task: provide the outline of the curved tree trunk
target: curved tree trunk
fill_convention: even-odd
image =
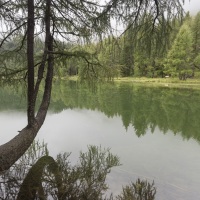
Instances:
[[[55,178],[55,182],[57,186],[58,192],[58,199],[63,199],[62,196],[63,196],[62,187],[62,180],[61,175],[59,171],[59,168],[55,160],[50,156],[43,156],[35,163],[29,171],[22,184],[19,191],[17,198],[17,200],[29,200],[33,199],[34,200],[36,197],[36,192],[40,193],[39,194],[39,198],[41,199],[45,199],[44,192],[42,186],[42,177],[45,166],[49,165],[49,170],[54,174]]]
[[[0,146],[0,172],[9,169],[25,152],[30,146],[31,145],[39,130],[43,124],[45,120],[50,101],[52,83],[53,71],[53,58],[49,58],[48,63],[48,70],[46,80],[45,89],[43,99],[40,107],[38,111],[37,116],[33,119],[31,124],[26,126],[25,128],[20,131],[20,133],[8,142]]]
[[[51,17],[50,19],[51,0],[46,0],[46,9],[45,16],[46,32],[45,45],[43,57],[41,64],[38,70],[38,77],[35,85],[34,82],[34,25],[34,0],[28,0],[28,16],[27,39],[27,50],[28,72],[28,110],[27,108],[28,125],[20,131],[20,133],[8,142],[0,146],[0,172],[8,169],[22,156],[32,143],[38,132],[45,120],[50,101],[52,84],[53,72],[53,54],[49,53],[53,51],[53,37],[50,31],[50,25]],[[44,73],[45,65],[47,65],[47,70],[45,84],[44,92],[42,101],[36,116],[35,118],[35,104],[37,97],[38,92],[40,83]]]
[[[20,133],[11,140],[8,142],[0,146],[0,171],[3,171],[8,169],[13,165],[16,160],[20,158],[29,147],[32,143],[39,129],[39,126],[36,122],[34,126],[31,126],[33,127],[28,126],[21,130]]]

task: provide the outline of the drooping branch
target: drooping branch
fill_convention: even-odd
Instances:
[[[22,29],[20,28],[24,26],[28,23],[26,22],[23,23],[19,26],[17,27],[7,34],[7,36],[5,36],[2,40],[0,44],[0,49],[4,43],[9,37],[13,35],[13,33],[19,30],[20,29]]]

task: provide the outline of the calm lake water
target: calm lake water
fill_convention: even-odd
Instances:
[[[131,84],[104,84],[89,88],[86,84],[81,84],[74,82],[63,81],[54,83],[51,106],[45,123],[36,138],[47,143],[50,155],[55,156],[61,152],[72,152],[71,157],[72,163],[76,163],[80,151],[86,151],[88,145],[100,145],[105,148],[110,147],[112,153],[118,155],[122,165],[113,169],[107,180],[110,186],[110,190],[116,194],[120,192],[123,186],[138,178],[145,179],[151,182],[154,180],[157,190],[156,199],[161,200],[195,200],[200,198],[200,118],[200,91],[187,89],[171,89],[166,87],[160,88],[148,87]],[[26,124],[25,102],[22,89],[15,91],[8,88],[0,88],[0,117],[1,131],[0,140],[2,144],[10,139],[17,134],[17,131],[22,129]]]

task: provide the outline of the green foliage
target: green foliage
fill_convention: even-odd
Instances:
[[[102,67],[106,70],[102,71],[102,77],[104,77],[110,80],[111,79],[120,75],[119,73],[120,67],[120,48],[121,48],[119,43],[115,37],[108,37],[108,38],[103,41],[103,42],[99,44],[99,49],[98,58],[102,66]]]
[[[26,59],[26,48],[19,48],[19,44],[21,40],[22,36],[19,35],[6,42],[0,49],[0,63],[1,61],[0,68],[0,80],[3,79],[9,80],[13,79],[13,75],[15,75],[16,73],[14,72],[17,72],[17,74],[15,77],[15,79],[23,79],[25,75],[25,73],[23,73],[24,69],[25,68],[27,64]]]
[[[194,64],[193,62],[194,67],[196,67],[199,71],[200,67],[200,55],[199,57],[200,53],[200,12],[198,12],[194,18],[194,19],[192,23],[191,27],[193,38],[193,54]]]
[[[144,180],[137,179],[136,183],[133,183],[128,186],[124,187],[123,190],[122,194],[117,197],[117,200],[154,200],[155,198],[156,192],[156,188],[154,186],[154,182],[151,184]]]
[[[194,64],[197,68],[198,67],[199,70],[200,68],[200,53],[195,57]]]
[[[192,22],[191,31],[192,29],[193,40],[193,44],[194,52],[195,56],[200,53],[200,47],[199,49],[200,45],[200,12],[198,12],[194,18],[194,20]]]
[[[92,146],[88,146],[88,152],[85,153],[81,152],[80,155],[80,160],[78,164],[72,168],[70,166],[63,163],[65,155],[59,155],[57,159],[58,165],[63,167],[61,169],[63,180],[68,181],[62,183],[66,186],[65,190],[65,194],[66,194],[65,198],[83,199],[102,199],[104,195],[108,188],[107,184],[105,182],[107,174],[110,173],[112,167],[120,165],[118,157],[111,154],[109,149],[103,149],[100,147]]]
[[[122,38],[121,57],[121,76],[125,77],[130,76],[132,76],[134,73],[134,56],[135,40],[136,35],[132,27],[129,27],[131,25],[128,25],[129,28],[125,33],[123,39]]]
[[[179,31],[170,51],[169,51],[166,59],[165,72],[167,74],[174,76],[178,75],[181,81],[187,79],[187,77],[192,75],[192,62],[191,64],[192,58],[192,45],[193,47],[192,35],[191,31],[187,23],[183,24]]]
[[[146,74],[142,70],[144,67],[140,60],[147,57],[151,54],[151,58],[147,62],[148,71],[147,76],[161,75],[156,70],[162,70],[162,67],[158,69],[158,64],[154,65],[155,60],[159,57],[158,55],[164,52],[169,41],[171,29],[171,21],[175,20],[179,21],[182,17],[183,11],[181,4],[181,0],[166,0],[158,3],[154,0],[138,2],[134,0],[118,1],[111,0],[103,5],[98,2],[88,1],[81,2],[75,1],[70,3],[62,0],[53,1],[50,9],[51,17],[49,18],[52,26],[51,33],[54,37],[54,54],[55,76],[60,77],[65,77],[69,75],[75,75],[79,74],[82,79],[111,79],[115,76],[132,76],[137,64],[140,68],[135,70],[142,71],[137,74]],[[15,78],[26,78],[27,63],[26,58],[27,15],[27,5],[22,0],[16,1],[9,1],[1,0],[1,6],[0,17],[1,23],[5,23],[5,30],[0,31],[0,63],[0,77],[7,78],[15,76]],[[44,34],[46,30],[45,17],[46,1],[35,0],[35,23],[37,27],[34,32],[35,36],[34,45],[35,50],[34,55],[35,69],[40,65],[45,54],[45,41],[43,41]],[[123,34],[119,37],[113,36],[112,20],[116,20],[117,24],[124,24],[125,29]],[[134,60],[134,52],[143,52],[141,59],[136,58],[136,64]],[[104,42],[110,40],[111,37],[112,43]],[[101,50],[101,43],[99,40],[104,44]],[[173,12],[170,7],[174,7]],[[4,52],[6,48],[7,54]],[[149,52],[154,52],[153,55]]]
[[[76,165],[72,166],[69,160],[70,153],[59,154],[56,159],[49,156],[46,144],[37,142],[34,142],[33,144],[17,163],[9,170],[5,174],[1,175],[0,194],[2,199],[34,199],[38,198],[43,199],[50,199],[48,198],[64,200],[66,199],[83,200],[87,199],[90,200],[110,200],[115,198],[111,195],[109,198],[104,197],[109,186],[105,183],[106,177],[113,167],[120,165],[118,157],[113,155],[110,151],[110,149],[103,149],[102,147],[90,146],[88,147],[88,151],[84,153],[80,152],[80,160]],[[132,199],[132,196],[139,197],[143,200],[145,194],[146,200],[152,200],[151,194],[155,193],[154,183],[150,184],[145,181],[141,181],[138,179],[134,185],[126,186],[123,190],[123,195],[116,197],[116,199],[124,199],[122,196],[128,197],[128,199]]]

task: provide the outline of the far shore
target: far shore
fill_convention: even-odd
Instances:
[[[177,78],[170,78],[172,77],[166,78],[155,78],[137,77],[117,77],[119,78],[114,78],[114,82],[124,82],[131,83],[140,84],[148,86],[168,87],[177,88],[185,88],[200,89],[200,78],[188,78],[188,79],[184,81],[180,80]],[[78,80],[78,77],[76,76],[72,76],[67,78],[70,80]]]

